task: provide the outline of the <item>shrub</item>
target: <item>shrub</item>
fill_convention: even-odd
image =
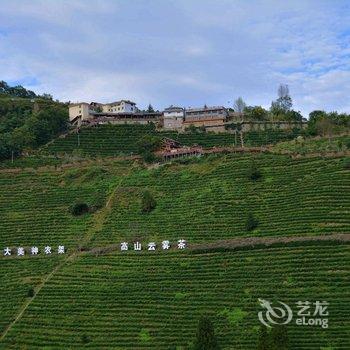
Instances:
[[[246,225],[245,227],[248,232],[253,230],[257,227],[259,223],[257,219],[252,215],[254,214],[249,213],[246,221]]]
[[[142,157],[144,161],[149,163],[153,162],[157,159],[153,152],[157,150],[161,145],[161,138],[154,136],[150,135],[146,135],[140,139],[137,143],[137,148],[138,152]]]
[[[202,316],[199,321],[197,331],[196,338],[194,344],[193,350],[214,350],[219,349],[219,345],[218,345],[214,330],[213,324],[207,316]]]
[[[350,158],[345,158],[343,161],[343,168],[347,170],[350,170]]]
[[[143,330],[142,328],[139,334],[139,338],[142,343],[146,343],[148,342],[152,339],[150,334],[148,330],[143,328]]]
[[[104,207],[106,199],[105,198],[105,194],[102,192],[98,192],[97,190],[94,197],[92,201],[91,199],[89,211],[91,212],[95,212],[95,211],[100,209],[103,207]]]
[[[287,329],[284,325],[278,325],[273,327],[270,333],[270,349],[273,350],[286,350],[290,349],[288,344],[289,342],[288,338]]]
[[[69,211],[72,215],[77,216],[84,214],[88,212],[89,212],[89,206],[85,203],[80,202],[73,204],[69,209]]]
[[[149,151],[143,151],[141,154],[143,161],[147,163],[152,163],[156,161],[157,161],[157,157],[156,156],[153,152]]]
[[[32,287],[30,288],[29,288],[27,293],[27,297],[31,298],[34,297],[35,293],[34,288]]]
[[[259,329],[258,335],[258,339],[257,350],[270,350],[269,338],[269,334],[267,331],[267,330],[266,326],[261,326]]]
[[[156,202],[155,200],[149,191],[145,191],[143,194],[142,199],[142,212],[144,213],[148,213],[152,211],[156,206]]]
[[[83,344],[86,344],[90,342],[90,338],[85,334],[81,336],[81,340]]]
[[[256,163],[254,162],[252,162],[248,171],[248,178],[251,180],[255,181],[261,178],[262,177],[261,173],[257,167]]]

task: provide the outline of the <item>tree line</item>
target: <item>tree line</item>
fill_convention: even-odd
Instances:
[[[25,149],[32,149],[41,146],[68,129],[69,121],[67,105],[65,104],[53,101],[51,95],[44,94],[43,96],[37,95],[33,92],[22,87],[18,86],[12,88],[2,81],[0,83],[0,160],[8,159],[20,155]]]
[[[259,350],[286,350],[290,349],[289,339],[287,330],[286,326],[282,325],[278,325],[273,327],[269,330],[264,326],[260,326],[258,331],[256,349]],[[189,348],[192,350],[221,350],[214,328],[213,324],[208,315],[202,315],[198,322],[197,329],[195,337],[193,344]]]
[[[234,103],[233,110],[247,120],[268,121],[280,121],[299,122],[303,121],[303,117],[300,112],[293,109],[293,101],[290,95],[288,85],[281,84],[278,89],[277,94],[277,99],[272,102],[269,110],[266,109],[260,106],[247,106],[242,97],[237,98]],[[318,135],[323,136],[328,136],[332,134],[337,134],[348,131],[350,126],[350,115],[345,113],[332,112],[328,113],[321,110],[315,110],[309,114],[309,120],[308,127],[306,130],[306,136],[314,136]]]
[[[29,98],[33,99],[34,98],[40,98],[52,100],[52,95],[44,93],[45,94],[39,95],[38,95],[34,92],[23,87],[23,86],[19,85],[11,87],[4,81],[0,81],[0,94],[2,94],[14,97]]]

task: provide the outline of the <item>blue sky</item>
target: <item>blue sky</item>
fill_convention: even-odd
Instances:
[[[111,1],[103,0],[61,1],[45,0],[0,0],[0,79],[13,84],[19,83],[39,93],[47,92],[64,101],[97,101],[106,102],[125,98],[134,100],[141,108],[152,102],[154,107],[161,109],[172,104],[184,106],[220,105],[232,106],[234,99],[241,95],[248,105],[261,105],[268,108],[275,97],[279,83],[288,84],[294,103],[294,109],[301,111],[305,116],[314,109],[336,110],[350,113],[350,1],[297,1],[281,1],[187,0]]]

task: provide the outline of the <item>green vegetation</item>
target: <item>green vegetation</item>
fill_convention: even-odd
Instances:
[[[20,86],[11,88],[5,82],[1,81],[0,84],[0,160],[16,157],[24,150],[36,148],[48,142],[61,133],[67,130],[68,126],[68,110],[67,105],[53,101],[51,96],[47,95],[42,96],[38,96],[31,91],[27,90]]]
[[[214,329],[213,325],[209,317],[203,314],[200,318],[198,323],[198,327],[196,337],[193,348],[193,350],[218,350],[219,348]]]
[[[73,204],[69,209],[69,211],[72,215],[77,216],[84,214],[89,212],[89,206],[85,203],[80,202]]]
[[[149,191],[145,191],[142,196],[142,202],[141,204],[143,213],[149,213],[156,208],[156,202],[155,200]]]
[[[137,154],[148,155],[149,151],[156,149],[159,145],[159,140],[163,137],[167,137],[178,140],[182,145],[192,145],[197,144],[204,147],[225,146],[232,146],[236,143],[235,134],[225,133],[221,133],[201,132],[195,131],[183,133],[156,131],[153,125],[102,125],[94,127],[83,127],[78,134],[74,132],[62,137],[47,145],[42,150],[42,154],[51,154],[55,155],[74,154],[78,149],[81,155],[96,157],[105,157]],[[251,131],[244,134],[244,144],[247,146],[260,146],[287,140],[291,140],[300,135],[301,129],[294,129],[289,131],[268,129],[265,131]]]
[[[94,166],[61,170],[49,170],[14,172],[0,172],[0,199],[1,215],[0,228],[2,233],[0,237],[0,247],[13,246],[28,246],[37,245],[44,248],[47,244],[56,246],[60,243],[70,248],[75,247],[82,238],[93,220],[93,214],[74,216],[67,210],[72,204],[80,202],[87,203],[90,208],[104,204],[112,186],[119,181],[128,171],[129,163],[111,163],[108,168]]]
[[[309,121],[308,130],[311,135],[318,135],[326,137],[326,136],[330,138],[333,135],[338,134],[344,132],[348,132],[350,127],[350,116],[349,114],[333,112],[329,113],[319,110],[317,110],[310,113],[309,117]]]
[[[301,136],[297,137],[291,141],[281,142],[272,147],[272,151],[276,153],[291,153],[305,155],[309,153],[320,154],[336,152],[345,152],[350,150],[350,135],[346,135],[342,136],[334,136],[330,138],[324,138],[320,137],[312,138],[305,138]]]
[[[117,346],[122,349],[167,349],[171,346],[187,348],[194,340],[198,320],[204,312],[209,316],[213,324],[219,345],[224,349],[253,349],[257,346],[259,321],[256,314],[261,310],[257,298],[281,300],[294,308],[298,300],[326,300],[330,302],[329,317],[329,327],[326,331],[320,327],[303,327],[292,324],[287,325],[291,349],[306,350],[318,350],[322,347],[332,346],[337,349],[346,349],[350,347],[347,321],[350,310],[347,296],[348,284],[348,267],[350,262],[349,245],[336,244],[311,245],[305,244],[298,247],[285,245],[279,248],[269,248],[231,252],[208,252],[204,254],[192,254],[188,252],[130,252],[99,256],[83,254],[68,262],[51,277],[37,295],[21,318],[11,329],[1,343],[4,348],[72,348],[81,346],[83,334],[90,339],[89,348],[109,348]],[[54,261],[53,257],[33,259],[27,258],[1,260],[7,282],[13,284],[27,276],[36,268],[47,269]],[[17,305],[26,295],[27,285],[23,284],[23,289],[13,286],[12,290],[22,298],[16,300],[1,290],[1,305],[6,307],[8,317],[13,317],[16,309],[11,310],[10,304]],[[244,317],[233,325],[224,310],[235,310],[237,307],[244,312]],[[186,293],[186,298],[174,300],[174,292]],[[7,319],[2,311],[0,321],[5,325]]]
[[[255,181],[259,180],[262,176],[262,175],[258,168],[257,167],[256,163],[253,160],[248,171],[248,178],[251,180]]]
[[[0,81],[0,96],[4,96],[15,97],[31,99],[38,98],[52,100],[52,96],[48,94],[38,95],[34,92],[30,90],[26,89],[22,86],[20,85],[12,87],[8,85],[5,81]]]
[[[0,291],[0,333],[5,335],[0,341],[0,348],[8,349],[63,348],[178,349],[205,348],[204,343],[223,349],[286,349],[309,350],[350,348],[348,317],[350,311],[347,297],[350,248],[346,241],[289,243],[287,237],[344,234],[350,231],[349,208],[350,204],[348,160],[344,157],[318,157],[293,159],[287,155],[263,154],[224,154],[181,160],[148,168],[140,162],[100,159],[82,159],[67,142],[78,135],[71,134],[48,145],[44,151],[55,153],[59,143],[70,155],[65,158],[38,154],[6,164],[23,169],[0,168],[0,247],[65,246],[68,254],[0,257],[1,286]],[[260,329],[257,314],[261,309],[258,298],[283,301],[294,309],[298,301],[329,301],[329,328],[302,327],[290,322],[286,328],[267,332]],[[149,135],[148,141],[159,134],[151,126],[122,126],[83,129],[80,135],[82,152],[95,156],[100,155],[99,141],[109,145],[103,155],[130,154],[137,151],[137,140]],[[243,237],[280,237],[284,239],[277,246],[232,248],[224,241]],[[146,251],[145,244],[169,239],[172,245],[182,237],[190,244],[201,243],[198,249]],[[208,145],[233,136],[197,132],[174,136],[195,143],[199,140]],[[131,243],[137,240],[143,243],[143,251],[119,251],[119,244],[124,241]],[[196,324],[203,313],[209,317]],[[223,242],[213,248],[209,243]],[[132,133],[125,137],[127,129]]]
[[[159,136],[148,135],[144,135],[141,139],[137,141],[138,152],[137,153],[141,155],[144,161],[148,163],[154,162],[156,159],[156,155],[155,157],[154,152],[160,148],[162,140]]]
[[[252,213],[249,213],[246,222],[246,231],[248,232],[252,231],[258,227],[259,221],[254,217]]]
[[[273,326],[270,332],[270,338],[271,350],[288,350],[289,348],[289,341],[287,331],[287,327],[282,325],[278,326]]]
[[[267,330],[267,327],[262,325],[259,327],[258,336],[257,350],[270,350],[270,345],[269,334]]]
[[[347,185],[349,180],[350,174],[343,166],[343,158],[332,158],[292,159],[287,156],[280,156],[263,154],[258,156],[240,155],[221,155],[205,157],[188,162],[168,164],[148,170],[141,167],[134,169],[118,188],[115,197],[115,202],[107,221],[99,234],[91,244],[95,246],[108,245],[111,241],[120,242],[137,237],[147,240],[168,239],[174,241],[185,235],[190,242],[212,242],[218,240],[250,235],[259,236],[274,236],[313,235],[339,233],[347,233],[350,229],[350,220],[347,214],[350,203],[350,197]],[[151,192],[153,197],[157,199],[157,207],[148,215],[140,215],[140,194],[146,189]],[[251,181],[246,175],[253,159],[264,175],[260,181]],[[250,232],[246,232],[246,218],[250,212],[259,220],[258,228]]]
[[[41,282],[54,268],[61,259],[61,258],[56,255],[49,259],[43,256],[39,256],[34,259],[7,259],[1,258],[0,263],[1,286],[0,291],[0,307],[1,311],[0,318],[0,335],[4,332],[7,326],[12,322],[22,306],[31,296],[30,290],[38,286]],[[0,348],[6,348],[2,343],[0,341]]]

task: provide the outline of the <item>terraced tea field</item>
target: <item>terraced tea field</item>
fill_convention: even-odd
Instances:
[[[9,332],[1,344],[6,348],[53,348],[176,349],[185,349],[194,338],[197,320],[202,312],[207,312],[212,318],[220,344],[225,349],[255,349],[259,324],[257,314],[260,308],[257,302],[258,298],[281,300],[295,309],[295,303],[300,300],[307,301],[325,300],[329,302],[329,328],[323,329],[319,326],[297,326],[291,323],[288,327],[292,349],[348,349],[350,345],[348,316],[350,311],[346,295],[349,282],[348,268],[350,262],[349,245],[308,245],[301,247],[286,246],[282,248],[229,252],[215,252],[203,254],[177,253],[133,253],[99,256],[83,255],[68,263],[49,280],[20,319]]]
[[[254,160],[261,172],[262,178],[256,182],[248,179],[247,173],[252,161],[252,156],[242,156],[228,155],[196,160],[189,164],[166,165],[152,170],[138,170],[129,175],[116,194],[115,204],[100,234],[95,236],[93,245],[108,245],[110,241],[118,242],[137,239],[152,240],[170,239],[177,240],[183,236],[191,242],[207,242],[244,236],[269,236],[314,235],[350,232],[350,173],[343,168],[342,159],[323,159],[319,158],[292,160],[287,156],[257,155]],[[152,193],[157,202],[157,208],[149,214],[140,214],[140,203],[142,192],[147,188]],[[247,232],[245,228],[246,220],[250,212],[260,221],[258,227],[253,231]]]
[[[10,172],[0,172],[0,247],[16,247],[20,246],[27,247],[34,245],[44,246],[48,244],[58,245],[63,244],[68,247],[76,247],[92,223],[92,215],[87,215],[76,217],[72,216],[68,210],[71,205],[80,201],[93,205],[100,204],[104,205],[111,185],[120,182],[120,177],[128,171],[129,163],[125,164],[119,163],[117,169],[112,166],[108,169],[92,165],[88,168],[70,169],[59,171],[36,171]]]
[[[208,156],[149,167],[130,161],[104,161],[64,167],[26,170],[4,169],[0,170],[0,239],[2,247],[65,245],[68,250],[64,256],[0,256],[0,306],[0,349],[66,349],[71,348],[112,349],[187,349],[194,337],[199,315],[204,311],[210,314],[222,349],[255,349],[258,325],[257,312],[261,310],[257,299],[280,300],[293,306],[298,301],[329,301],[329,328],[288,325],[292,349],[346,349],[350,347],[347,292],[349,283],[349,243],[332,241],[321,242],[285,243],[271,247],[230,250],[210,248],[205,244],[242,237],[261,237],[329,236],[350,233],[350,174],[341,158],[303,158],[294,160],[287,156],[262,154],[257,156],[229,154]],[[206,248],[200,250],[141,252],[119,252],[119,242],[174,240],[185,238],[190,244],[201,243]],[[77,201],[99,206],[97,211],[79,216],[70,215],[68,208]],[[146,188],[157,201],[156,209],[147,214],[141,212],[141,197]],[[259,221],[257,228],[248,232],[245,228],[246,217],[251,212]],[[253,161],[263,177],[256,181],[249,179],[248,173]],[[87,252],[78,251],[82,246]]]
[[[154,130],[151,126],[135,125],[102,125],[97,127],[88,127],[82,128],[79,134],[72,133],[63,138],[57,139],[42,150],[44,153],[55,154],[65,154],[80,153],[89,156],[99,157],[112,156],[128,155],[137,153],[137,141],[145,135],[155,135],[161,137],[169,137],[177,140],[184,145],[189,145],[198,144],[204,147],[223,146],[233,146],[236,140],[234,134],[222,133],[218,134],[212,133],[202,133],[198,132],[194,133],[158,132]],[[244,134],[244,138],[246,146],[260,146],[284,140],[289,140],[299,135],[300,132],[296,130],[292,131],[270,130],[264,132],[251,131]]]
[[[0,264],[0,311],[0,334],[3,334],[6,328],[15,318],[18,314],[23,304],[29,301],[29,291],[34,288],[37,288],[45,277],[53,270],[62,259],[62,257],[57,256],[53,256],[49,259],[43,256],[38,256],[34,259],[30,259],[30,261],[26,259],[1,259]],[[6,348],[0,343],[0,348]]]

